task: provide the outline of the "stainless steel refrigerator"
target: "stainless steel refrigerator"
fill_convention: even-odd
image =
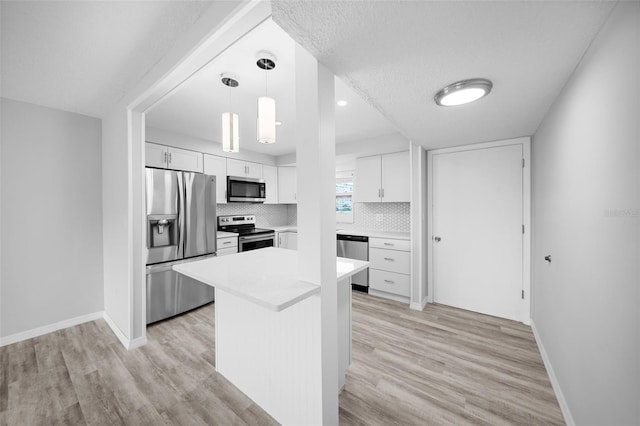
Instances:
[[[146,237],[147,241],[146,280],[147,324],[162,320],[210,302],[214,300],[214,288],[172,271],[172,265],[202,259],[216,255],[216,193],[215,176],[197,173],[145,168],[146,198]]]

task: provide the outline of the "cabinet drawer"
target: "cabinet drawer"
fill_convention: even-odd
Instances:
[[[369,284],[370,288],[407,297],[410,297],[410,280],[408,275],[385,271],[374,269],[370,269]]]
[[[369,238],[369,246],[375,248],[380,248],[385,249],[406,251],[410,251],[410,241],[408,240],[389,239],[383,238]]]
[[[369,253],[370,268],[406,274],[410,274],[410,252],[375,248],[370,248]]]
[[[229,238],[223,238],[217,239],[217,249],[219,250],[229,248],[236,248],[237,250],[238,245],[238,241],[237,237],[231,237]]]
[[[221,249],[219,248],[216,253],[218,257],[233,254],[238,253],[238,249],[237,246],[235,247],[225,248]]]

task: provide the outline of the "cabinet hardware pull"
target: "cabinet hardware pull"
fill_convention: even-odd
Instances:
[[[170,152],[169,154],[169,163],[173,162],[172,161],[172,156]]]
[[[390,243],[386,243],[385,241],[384,245],[389,246],[393,246],[396,244]]]
[[[231,244],[231,241],[226,241],[224,242],[222,243],[224,244]]]
[[[166,163],[167,163],[167,152],[164,152],[164,158],[163,162]]]
[[[382,198],[384,198],[384,188],[380,191],[382,191]]]
[[[391,280],[386,280],[385,278],[384,282],[391,284],[395,284],[395,282]]]
[[[378,192],[378,198],[381,198],[381,190],[379,187]]]
[[[394,261],[396,259],[385,257],[384,260],[390,261]]]

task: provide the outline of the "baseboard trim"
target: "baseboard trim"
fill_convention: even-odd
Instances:
[[[105,311],[103,317],[113,332],[121,343],[127,350],[131,350],[144,345],[147,343],[146,335],[132,340],[125,336],[125,335],[111,318]]]
[[[99,311],[93,313],[87,314],[61,321],[22,332],[13,334],[5,337],[0,337],[0,347],[26,340],[63,329],[99,319],[103,317],[103,311]]]
[[[575,422],[569,408],[551,363],[535,325],[533,319],[531,319],[531,327],[538,347],[554,391],[558,400],[565,422],[569,426],[575,426]]]
[[[428,302],[428,298],[426,296],[422,301],[421,303],[411,302],[410,305],[410,309],[419,311],[423,311],[426,306]]]

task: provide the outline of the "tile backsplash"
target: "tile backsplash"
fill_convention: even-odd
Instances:
[[[291,225],[288,222],[288,205],[259,204],[244,203],[230,203],[226,204],[217,204],[217,216],[232,215],[250,215],[252,214],[256,216],[256,226],[261,227],[278,226]]]
[[[354,223],[338,223],[337,228],[346,229],[354,228],[370,230],[380,230],[396,232],[410,232],[410,202],[399,202],[397,203],[354,203]],[[297,225],[297,205],[287,205],[287,225]]]

